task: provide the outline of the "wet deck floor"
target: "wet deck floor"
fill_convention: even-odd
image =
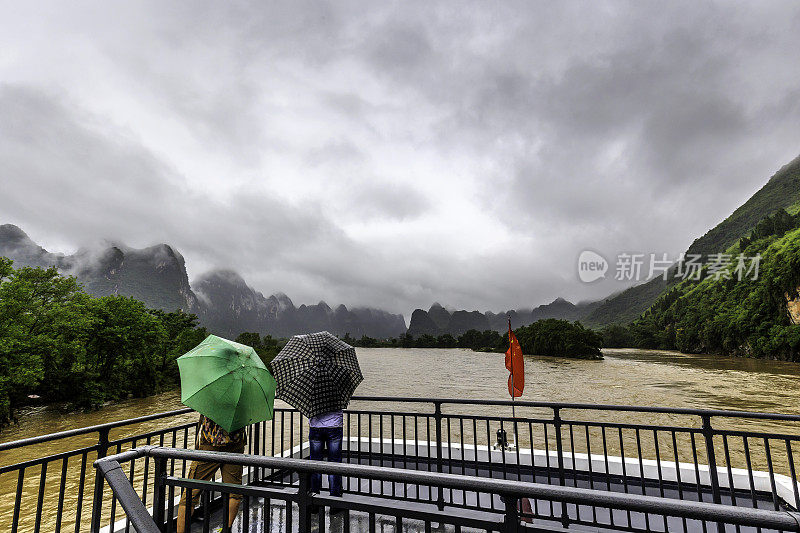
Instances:
[[[697,521],[651,515],[584,506],[566,505],[566,511],[570,519],[569,530],[602,532],[639,530],[644,531],[683,531],[690,532],[717,531],[716,524],[703,524]],[[425,509],[436,510],[437,488],[432,495],[428,487],[345,478],[345,500],[369,502],[391,508]],[[680,489],[667,483],[647,482],[643,487],[615,479],[591,480],[579,472],[577,478],[569,476],[565,479],[565,485],[616,491],[667,497],[675,499],[713,501],[708,487],[686,486]],[[296,504],[291,506],[291,517],[285,502],[272,501],[265,509],[264,500],[250,499],[248,533],[285,532],[297,529],[299,517]],[[445,507],[446,513],[462,515],[467,513],[501,523],[504,506],[499,497],[467,492],[444,490],[444,500],[454,505]],[[333,533],[369,531],[369,515],[364,512],[349,511],[332,514],[323,507],[321,513],[312,515],[312,531],[329,531]],[[504,470],[500,465],[476,469],[453,465],[452,473],[556,484],[560,483],[553,472]],[[429,531],[456,532],[455,526],[431,523],[427,530],[424,521],[404,518],[400,528],[394,516],[375,514],[375,531],[412,533]],[[562,512],[561,504],[543,500],[530,501],[532,511],[537,516],[532,525],[541,530],[563,531],[560,519]],[[402,459],[377,458],[370,462],[351,457],[350,462],[379,466],[430,470],[435,470],[431,465],[407,462]],[[735,494],[737,506],[774,509],[774,503],[768,496],[759,494],[754,501],[751,493]],[[221,526],[221,512],[215,512],[209,525],[212,532]],[[234,533],[243,533],[243,513],[241,510],[233,529]],[[754,528],[728,526],[726,531],[746,533],[755,532]],[[722,493],[722,504],[734,504],[730,494]],[[202,523],[195,522],[192,532],[203,530]],[[463,506],[475,508],[479,505],[486,512],[466,510]],[[484,530],[462,527],[460,531],[467,532]],[[326,492],[327,480],[323,475],[323,496]],[[790,510],[784,505],[780,505],[781,510]]]

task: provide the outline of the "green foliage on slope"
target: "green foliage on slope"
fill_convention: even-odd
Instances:
[[[739,264],[736,256],[731,256],[720,276],[708,276],[709,271],[705,268],[700,280],[684,280],[659,298],[647,312],[628,327],[628,335],[608,328],[602,332],[608,340],[615,334],[618,344],[629,343],[636,347],[674,349],[690,353],[713,353],[800,361],[800,325],[793,324],[787,308],[787,298],[797,298],[800,284],[800,229],[793,229],[785,233],[779,232],[751,240],[743,239],[734,249],[746,258],[761,254],[758,276],[754,278],[753,271],[739,279],[736,269]],[[795,224],[800,223],[800,217],[796,217]]]
[[[591,327],[601,327],[613,324],[627,324],[641,316],[666,289],[671,280],[664,280],[660,276],[649,281],[629,288],[607,299],[581,320]]]
[[[701,237],[695,240],[688,250],[686,254],[707,254],[716,253],[728,248],[742,237],[748,234],[759,221],[779,210],[794,207],[800,203],[800,156],[780,169],[763,187],[722,222]]]
[[[741,239],[748,236],[761,221],[775,214],[779,214],[785,209],[790,216],[800,212],[800,156],[775,173],[765,185],[721,223],[693,242],[686,253],[706,255],[730,250]],[[581,320],[590,327],[606,327],[612,324],[627,324],[639,317],[655,302],[657,298],[674,287],[676,283],[672,277],[666,281],[658,278],[628,289],[607,299]]]

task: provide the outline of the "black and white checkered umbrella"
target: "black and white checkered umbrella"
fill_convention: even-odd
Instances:
[[[352,395],[358,385],[363,379],[354,348],[325,330],[324,332],[293,336],[270,364],[270,369],[277,383],[276,396],[296,408],[308,418],[327,412],[341,410],[347,406]]]

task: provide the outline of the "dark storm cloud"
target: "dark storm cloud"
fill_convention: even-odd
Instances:
[[[2,222],[16,222],[39,240],[75,244],[105,237],[142,245],[165,240],[182,251],[193,274],[206,267],[234,268],[262,292],[282,290],[298,301],[377,305],[404,312],[434,301],[471,309],[529,308],[561,295],[577,300],[602,296],[620,287],[613,284],[578,285],[573,266],[581,249],[679,253],[757,190],[774,171],[800,153],[797,125],[800,121],[800,6],[790,2],[617,2],[442,2],[131,3],[15,8],[0,30],[0,165]]]
[[[123,137],[101,124],[97,118],[74,112],[74,106],[38,89],[16,86],[3,86],[0,90],[0,153],[6,185],[3,200],[4,214],[14,220],[24,220],[34,234],[63,232],[67,234],[112,236],[122,242],[144,244],[167,242],[199,254],[214,267],[236,267],[240,262],[247,265],[268,263],[303,251],[307,253],[325,243],[332,246],[346,246],[346,238],[312,206],[292,207],[267,196],[254,195],[246,191],[233,191],[228,199],[195,193],[188,182],[133,139]],[[221,244],[232,241],[234,246]]]

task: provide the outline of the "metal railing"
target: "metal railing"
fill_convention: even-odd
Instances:
[[[344,442],[345,462],[360,465],[489,478],[551,486],[554,491],[570,488],[602,490],[626,497],[641,496],[783,511],[800,509],[795,459],[800,438],[800,416],[732,411],[516,401],[517,418],[511,418],[510,401],[375,397],[356,397],[345,415]],[[86,473],[86,462],[146,445],[193,448],[195,423],[189,409],[180,410],[0,444],[0,465],[0,529],[7,531],[82,531],[92,518],[105,527],[123,519],[123,530],[130,531],[130,524],[102,483],[95,487]],[[616,510],[541,496],[531,500],[531,508],[522,517],[562,524],[603,524],[616,530],[706,530],[717,526],[681,517],[677,523],[651,513],[639,513],[620,507]],[[404,500],[411,503],[494,513],[506,508],[497,493],[452,488],[433,483],[406,484],[347,476],[344,489],[349,495]],[[248,455],[308,458],[303,417],[294,409],[276,408],[274,418],[248,428]],[[153,505],[155,466],[150,457],[136,455],[121,463],[146,508]],[[298,481],[298,474],[283,470],[279,463],[247,464],[247,484],[290,487]],[[63,452],[37,455],[36,451],[44,442],[63,442]],[[188,470],[185,458],[169,464],[169,476],[184,476]],[[497,430],[504,430],[516,447],[496,448]],[[105,504],[93,508],[90,500],[99,498]]]
[[[775,529],[779,531],[800,531],[800,514],[792,512],[742,508],[711,503],[679,501],[660,497],[623,494],[592,489],[563,487],[460,475],[411,471],[394,468],[321,462],[302,459],[280,458],[146,446],[126,453],[95,461],[99,479],[106,480],[139,533],[162,533],[173,530],[172,501],[166,498],[167,488],[181,487],[186,490],[213,491],[221,493],[224,501],[222,516],[227,516],[231,494],[244,495],[243,531],[249,531],[247,505],[251,498],[282,501],[287,507],[296,504],[298,511],[298,532],[311,531],[312,514],[323,520],[318,512],[312,512],[313,506],[334,505],[339,509],[369,514],[370,531],[374,531],[375,514],[388,515],[395,519],[398,531],[402,530],[404,519],[424,522],[427,531],[431,522],[513,533],[523,528],[518,510],[518,503],[524,498],[547,498],[570,504],[600,507],[743,526]],[[440,512],[422,507],[403,507],[344,497],[338,498],[320,496],[310,493],[310,478],[312,473],[332,474],[384,482],[431,486],[444,490],[473,491],[498,495],[504,503],[503,509],[478,515]],[[287,491],[280,488],[236,485],[190,480],[167,475],[168,461],[191,460],[281,470],[300,475],[297,491]],[[156,476],[154,486],[158,493],[152,514],[145,507],[130,484],[120,464],[137,457],[150,457],[154,459]],[[227,522],[223,520],[223,532],[230,532]],[[93,531],[99,531],[99,523],[93,523]],[[205,521],[203,531],[208,532],[209,522]],[[190,525],[187,513],[187,532]]]
[[[150,444],[154,441],[176,446],[189,441],[186,435],[195,424],[183,424],[156,431],[112,438],[112,431],[125,429],[149,422],[171,419],[191,412],[189,408],[165,413],[161,413],[8,442],[0,443],[2,458],[12,462],[0,466],[0,487],[2,491],[2,513],[0,517],[0,529],[14,533],[18,531],[83,531],[82,525],[87,522],[91,511],[91,483],[93,476],[87,479],[87,464],[110,453],[118,453],[127,447],[135,447],[141,444]],[[54,442],[64,443],[66,450],[41,456],[36,453],[42,444]],[[29,504],[35,493],[34,505]],[[10,491],[14,498],[6,498]],[[171,436],[171,440],[164,440],[167,435]],[[47,517],[52,519],[48,524]]]
[[[98,516],[99,511],[92,508],[92,501],[97,498],[95,480],[90,469],[92,462],[109,454],[118,454],[138,446],[155,444],[181,448],[194,448],[196,428],[196,415],[189,407],[176,410],[12,441],[0,443],[0,531],[21,532],[70,532],[79,533],[86,530],[91,519]],[[151,499],[153,468],[148,458],[138,463],[130,462],[127,475],[138,485],[137,490]],[[116,505],[108,495],[103,495],[111,503],[102,519],[108,523],[114,523],[118,515]],[[277,408],[274,415],[278,421],[297,417],[297,413],[290,409]],[[56,453],[40,453],[45,444],[49,449],[60,448]],[[184,475],[188,470],[185,462],[177,466]],[[255,435],[259,429],[250,427],[251,435]],[[161,423],[163,427],[152,427]]]

